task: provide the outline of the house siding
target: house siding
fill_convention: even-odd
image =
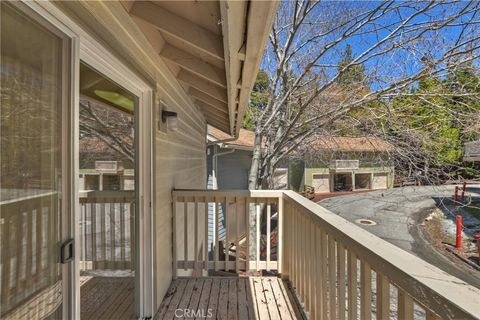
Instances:
[[[155,152],[153,162],[155,175],[154,180],[154,193],[155,210],[153,218],[154,284],[154,310],[158,308],[172,280],[172,190],[176,188],[203,189],[207,182],[206,139],[206,122],[204,116],[192,102],[159,55],[162,43],[158,43],[158,47],[153,48],[138,27],[130,17],[120,2],[59,2],[54,4],[97,40],[102,43],[127,66],[137,73],[149,83],[154,91],[154,115],[158,118],[157,106],[162,100],[171,111],[178,112],[178,131],[165,133],[156,130],[154,134],[154,144]],[[191,235],[193,233],[193,213],[188,226]],[[183,227],[183,215],[179,215],[178,225]],[[183,248],[183,237],[179,237],[178,248]],[[190,247],[189,252],[193,254],[194,249]],[[204,239],[203,235],[199,232],[199,238]],[[201,218],[198,225],[204,225]],[[204,244],[200,240],[199,249]],[[188,211],[193,212],[193,205]],[[179,212],[184,208],[178,208]]]

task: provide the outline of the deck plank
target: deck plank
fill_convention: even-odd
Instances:
[[[174,280],[157,313],[155,319],[174,319],[176,309],[187,309],[194,312],[198,319],[210,318],[223,320],[230,319],[257,319],[261,320],[280,319],[302,319],[302,315],[296,308],[291,296],[283,281],[276,277],[208,277],[204,278],[183,278]],[[191,319],[187,314],[184,319]]]
[[[198,310],[199,310],[204,313],[200,317],[196,318],[197,320],[204,319],[206,313],[208,316],[208,306],[210,298],[211,291],[212,285],[212,279],[205,279],[204,282],[202,289],[198,305]]]
[[[271,282],[275,280],[276,282],[276,278],[272,277],[264,277],[266,278],[261,278],[262,285],[263,287],[263,291],[265,295],[266,304],[270,318],[270,319],[275,320],[280,320],[281,318],[278,308],[276,300],[273,293],[272,294],[272,289]]]
[[[185,290],[188,280],[186,279],[176,279],[175,282],[176,284],[176,288],[172,298],[170,301],[167,311],[163,317],[161,318],[164,319],[174,319],[174,313],[178,306]]]
[[[265,296],[265,295],[261,277],[253,277],[252,279],[255,292],[254,295],[255,299],[256,298],[258,314],[259,319],[270,319],[268,308],[267,306],[268,302]]]
[[[242,320],[243,319],[250,319],[249,312],[248,308],[249,308],[248,304],[247,293],[246,285],[248,285],[248,283],[247,278],[239,278],[238,280],[237,289],[238,299],[237,297],[238,304],[237,302],[238,312],[238,319]]]
[[[164,316],[168,309],[171,300],[176,290],[176,281],[173,281],[170,286],[166,293],[160,306],[154,318],[155,319],[163,319]]]
[[[198,278],[195,282],[193,289],[192,297],[191,298],[188,307],[189,310],[195,310],[199,309],[199,304],[202,291],[204,285],[205,279]]]
[[[231,319],[235,320],[238,319],[238,307],[237,309],[238,302],[238,298],[237,283],[240,279],[233,278],[229,279],[229,283],[228,302],[228,313],[227,317],[229,320]]]
[[[187,280],[187,284],[179,304],[178,305],[177,309],[183,310],[187,310],[188,307],[191,299],[193,295],[196,281],[195,277]],[[177,318],[176,315],[175,318]]]
[[[216,278],[212,278],[212,285],[210,295],[210,297],[207,310],[211,310],[212,314],[212,318],[214,319],[217,317],[218,305],[218,301],[220,289],[220,279]]]
[[[274,297],[277,307],[281,316],[282,320],[290,320],[294,318],[294,313],[293,309],[290,304],[289,306],[289,301],[288,297],[285,297],[281,288],[280,279],[276,278],[274,278],[270,283],[272,289],[272,293]]]
[[[226,278],[220,280],[220,291],[218,305],[218,311],[217,318],[222,320],[227,319],[228,315],[229,293],[229,280],[230,279]]]

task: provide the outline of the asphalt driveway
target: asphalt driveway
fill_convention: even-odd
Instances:
[[[453,262],[439,252],[425,239],[419,226],[435,207],[437,203],[446,197],[452,197],[454,186],[444,186],[436,187],[429,186],[425,187],[406,187],[340,196],[323,200],[317,203],[350,221],[355,223],[366,230],[395,245],[417,256],[447,272],[475,286],[480,289],[480,272],[462,264]],[[467,192],[473,193],[480,197],[480,187],[476,186],[468,188]],[[358,223],[359,218],[373,221],[375,225],[365,225]]]

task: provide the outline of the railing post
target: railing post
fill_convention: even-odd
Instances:
[[[172,195],[172,264],[173,262],[172,271],[172,275],[173,279],[177,279],[177,252],[176,231],[176,207],[177,199],[175,195]]]
[[[283,262],[284,238],[283,225],[284,227],[284,201],[283,197],[279,197],[278,200],[278,221],[277,225],[278,231],[277,257],[277,269],[279,274],[282,274],[284,270]]]

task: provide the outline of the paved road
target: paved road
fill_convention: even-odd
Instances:
[[[409,252],[414,254],[445,271],[475,286],[480,289],[480,272],[461,264],[457,265],[433,248],[425,238],[419,226],[435,207],[437,202],[446,197],[452,197],[454,186],[433,187],[406,187],[389,190],[380,190],[366,193],[346,195],[327,199],[319,202],[320,205],[338,214],[353,223],[358,219],[368,219],[374,221],[376,225],[366,225],[356,224],[385,240]],[[467,191],[480,197],[480,186],[476,187],[470,187]]]

